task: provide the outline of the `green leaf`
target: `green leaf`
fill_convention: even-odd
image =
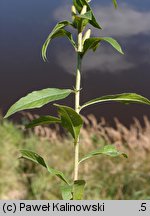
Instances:
[[[62,121],[60,119],[52,116],[42,116],[40,117],[36,119],[35,119],[28,124],[27,123],[26,128],[31,128],[39,125],[52,124],[59,123]]]
[[[105,37],[101,38],[90,38],[86,40],[85,41],[83,48],[83,53],[80,55],[83,56],[88,50],[93,49],[94,52],[97,48],[98,46],[98,44],[102,41],[103,41],[107,42],[116,49],[119,53],[123,54],[122,48],[121,47],[118,42],[114,39],[109,37]]]
[[[66,98],[71,92],[73,92],[72,90],[68,89],[62,89],[50,88],[46,88],[48,89],[38,90],[40,91],[35,91],[22,98],[16,102],[16,103],[11,106],[4,118],[6,118],[19,111],[24,110],[35,108],[39,108],[46,104],[50,102],[55,101]]]
[[[43,43],[42,52],[42,56],[44,61],[48,60],[47,59],[47,50],[48,46],[52,39],[56,38],[57,37],[61,37],[66,36],[69,40],[75,49],[76,49],[76,44],[73,39],[72,34],[63,28],[69,25],[71,25],[73,24],[67,21],[61,21],[63,22],[59,22],[54,28],[47,38],[44,44]]]
[[[81,13],[81,11],[84,5],[88,6],[87,7],[87,11],[91,11],[92,16],[92,20],[89,21],[90,24],[96,28],[101,29],[101,28],[97,21],[96,20],[96,19],[92,10],[90,6],[86,0],[73,0],[73,3],[79,13]]]
[[[86,53],[88,50],[93,49],[93,51],[96,51],[96,47],[97,48],[99,43],[100,43],[101,40],[98,38],[88,38],[90,39],[86,39],[84,43],[83,49],[83,53],[81,54],[82,58]]]
[[[23,149],[24,150],[20,150],[21,154],[22,154],[22,158],[24,158],[36,163],[40,165],[41,165],[47,169],[49,173],[56,176],[63,181],[69,185],[69,183],[67,179],[66,178],[63,173],[57,170],[50,168],[41,156],[36,153],[32,151]]]
[[[71,134],[75,140],[76,141],[79,135],[81,127],[82,127],[83,123],[83,121],[80,115],[73,109],[69,107],[56,104],[55,104],[58,108],[58,112],[60,116],[61,120],[61,122],[62,126],[68,130]]]
[[[81,13],[81,11],[84,5],[82,2],[82,0],[73,0],[73,3],[78,12]]]
[[[86,103],[82,106],[81,107],[82,110],[83,108],[93,104],[105,102],[114,102],[112,101],[119,102],[125,104],[136,103],[141,104],[145,104],[150,105],[150,100],[149,100],[146,98],[142,96],[135,93],[122,93],[124,94],[109,95],[94,99]]]
[[[112,0],[115,8],[117,8],[118,7],[117,0]]]
[[[111,45],[119,52],[122,54],[124,54],[121,47],[118,42],[114,39],[109,37],[104,37],[100,39],[102,40],[100,41],[104,41],[107,42]]]
[[[108,146],[104,146],[103,148],[93,151],[90,153],[84,156],[79,162],[80,163],[84,161],[93,157],[101,154],[113,157],[121,156],[121,155],[125,157],[126,158],[128,158],[128,156],[124,153],[120,151],[117,150],[115,146],[111,145],[106,145]]]
[[[84,19],[77,16],[76,16],[73,23],[74,27],[78,29],[78,32],[83,32],[84,29],[89,22],[89,20],[88,19]]]
[[[74,15],[74,21],[73,24],[74,22],[74,27],[78,29],[79,32],[82,32],[86,26],[89,22],[91,19],[92,21],[92,12],[90,11],[86,12],[85,14],[81,15],[82,14],[76,15]]]
[[[85,14],[81,15],[82,14],[76,15],[75,16],[75,17],[85,19],[92,20],[92,12],[90,11],[86,12]]]
[[[85,184],[87,183],[83,180],[76,180],[78,181],[74,181],[73,190],[73,200],[82,200],[83,199]]]
[[[99,46],[101,44],[98,43],[96,44],[94,45],[96,46],[93,46],[92,50],[93,48],[93,52],[95,52]]]
[[[72,195],[72,186],[70,185],[63,185],[65,186],[61,186],[61,191],[63,200],[71,200],[73,198]]]

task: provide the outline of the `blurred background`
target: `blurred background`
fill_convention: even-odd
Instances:
[[[10,105],[21,97],[34,90],[50,87],[63,88],[69,88],[74,86],[75,78],[75,69],[76,57],[70,43],[65,39],[57,39],[50,44],[48,51],[48,56],[49,62],[43,62],[41,55],[41,47],[54,25],[59,21],[71,18],[70,14],[71,0],[59,0],[55,1],[45,0],[28,0],[24,1],[16,0],[0,0],[0,109],[3,116]],[[129,160],[119,159],[100,158],[82,167],[82,171],[89,180],[85,199],[150,199],[150,171],[149,167],[150,159],[150,125],[149,121],[150,113],[149,107],[145,105],[129,105],[125,106],[117,103],[110,104],[96,105],[86,109],[82,114],[86,117],[86,125],[82,132],[83,140],[82,153],[100,146],[111,143],[128,152],[129,156]],[[96,16],[103,29],[102,31],[93,30],[93,35],[110,36],[115,38],[122,45],[125,55],[120,55],[111,47],[106,44],[102,44],[100,48],[94,53],[90,52],[85,58],[83,63],[82,80],[82,103],[95,97],[110,94],[128,92],[136,92],[150,99],[149,83],[150,77],[150,1],[146,0],[141,1],[137,0],[118,0],[119,6],[118,10],[114,10],[111,0],[91,1],[91,3]],[[55,111],[51,105],[47,105],[40,110],[33,110],[29,115],[28,113],[16,114],[8,122],[1,119],[0,128],[0,177],[0,199],[7,199],[15,198],[22,199],[60,199],[60,193],[52,187],[58,183],[43,171],[30,163],[16,160],[19,154],[17,149],[24,148],[29,148],[43,154],[47,157],[51,154],[50,164],[63,170],[68,160],[68,166],[65,171],[72,173],[72,154],[73,146],[68,143],[72,141],[68,135],[60,135],[60,130],[55,126],[52,128],[39,128],[33,131],[24,131],[19,123],[29,120],[36,114],[55,114]],[[73,98],[71,97],[63,102],[74,107]],[[64,153],[64,146],[61,145],[62,141],[66,148]],[[60,151],[62,155],[62,159],[60,161]]]

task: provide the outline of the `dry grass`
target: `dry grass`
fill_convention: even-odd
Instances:
[[[134,118],[133,117],[133,122],[130,126],[130,128],[128,128],[121,123],[117,118],[114,119],[115,125],[114,127],[108,126],[108,125],[103,117],[100,121],[97,121],[95,117],[93,115],[89,115],[88,118],[85,119],[86,125],[85,129],[82,130],[82,134],[89,145],[88,141],[92,135],[94,135],[99,139],[103,139],[107,143],[111,143],[117,146],[117,147],[129,152],[132,151],[136,151],[136,156],[138,152],[140,156],[145,158],[146,154],[150,152],[150,122],[146,116],[143,117],[144,122],[144,126],[142,126],[138,119]]]
[[[137,118],[133,118],[133,122],[130,126],[130,128],[128,128],[124,125],[116,118],[114,118],[115,126],[113,127],[108,125],[104,118],[102,118],[98,121],[93,114],[92,114],[85,117],[83,117],[84,123],[84,127],[81,131],[81,142],[83,142],[86,147],[89,146],[89,147],[94,144],[91,142],[91,138],[100,140],[102,139],[105,143],[109,143],[113,144],[119,148],[128,152],[137,150],[136,151],[136,155],[139,151],[139,156],[144,157],[149,151],[150,153],[150,123],[149,119],[145,116],[143,118],[144,122],[144,126],[142,126],[140,122]],[[60,133],[60,129],[59,125],[55,125],[54,128],[52,128],[45,126],[38,126],[33,129],[33,133],[40,138],[41,141],[49,140],[54,141],[58,140],[62,140],[62,130]],[[39,116],[37,115],[33,115],[30,113],[26,112],[22,112],[22,114],[27,121],[30,121]],[[24,131],[24,127],[20,126],[21,127]]]

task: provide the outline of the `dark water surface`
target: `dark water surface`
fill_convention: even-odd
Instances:
[[[48,50],[49,63],[44,63],[41,57],[41,48],[44,41],[53,26],[57,21],[61,15],[61,8],[68,10],[68,4],[72,1],[58,0],[60,1],[44,0],[28,0],[24,1],[20,0],[0,0],[0,107],[4,114],[12,103],[29,92],[39,89],[50,87],[69,88],[74,86],[75,76],[70,71],[76,71],[73,65],[76,61],[71,47],[65,39],[57,39],[56,44],[52,43]],[[108,94],[127,92],[134,92],[142,94],[150,99],[150,21],[150,1],[145,0],[141,1],[135,0],[133,1],[126,1],[126,4],[121,4],[121,8],[125,7],[127,12],[124,17],[125,23],[120,24],[118,21],[118,30],[111,33],[115,38],[119,40],[125,50],[125,54],[122,58],[110,47],[102,45],[103,55],[99,50],[92,63],[92,53],[87,55],[83,64],[82,95],[82,103],[93,98]],[[87,109],[83,114],[94,113],[97,117],[104,116],[110,123],[115,115],[122,121],[127,124],[131,122],[133,115],[141,119],[144,114],[150,117],[150,107],[143,105],[123,105],[112,103],[114,104],[94,105]],[[47,105],[39,112],[43,114],[54,114],[55,110]],[[110,1],[101,1],[106,13],[110,5]],[[70,97],[68,105],[73,106],[73,97]],[[119,32],[119,29],[127,29],[125,33]],[[134,19],[142,23],[135,23]],[[133,26],[129,24],[133,20]],[[34,110],[36,114],[40,110]],[[95,6],[94,0],[92,5]],[[113,17],[114,21],[117,20]]]

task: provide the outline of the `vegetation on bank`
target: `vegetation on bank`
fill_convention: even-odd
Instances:
[[[85,154],[90,151],[96,148],[101,147],[107,144],[113,144],[128,154],[129,158],[127,159],[122,157],[116,158],[110,158],[106,156],[98,156],[87,162],[82,164],[80,168],[80,177],[85,176],[88,184],[85,189],[85,199],[150,199],[150,147],[150,123],[146,117],[144,119],[145,125],[143,128],[137,119],[135,119],[133,124],[128,129],[117,120],[115,120],[116,124],[115,128],[109,127],[103,118],[98,123],[92,114],[87,119],[85,119],[86,125],[81,132],[81,154]],[[33,130],[28,131],[24,131],[20,125],[15,125],[11,122],[7,121],[1,121],[0,126],[0,199],[61,199],[61,195],[58,186],[59,180],[47,173],[45,169],[29,161],[22,159],[18,159],[20,155],[19,149],[26,149],[34,150],[38,153],[43,155],[47,160],[50,166],[60,169],[68,176],[73,175],[73,145],[71,145],[71,137],[60,134],[59,128],[37,127]]]

